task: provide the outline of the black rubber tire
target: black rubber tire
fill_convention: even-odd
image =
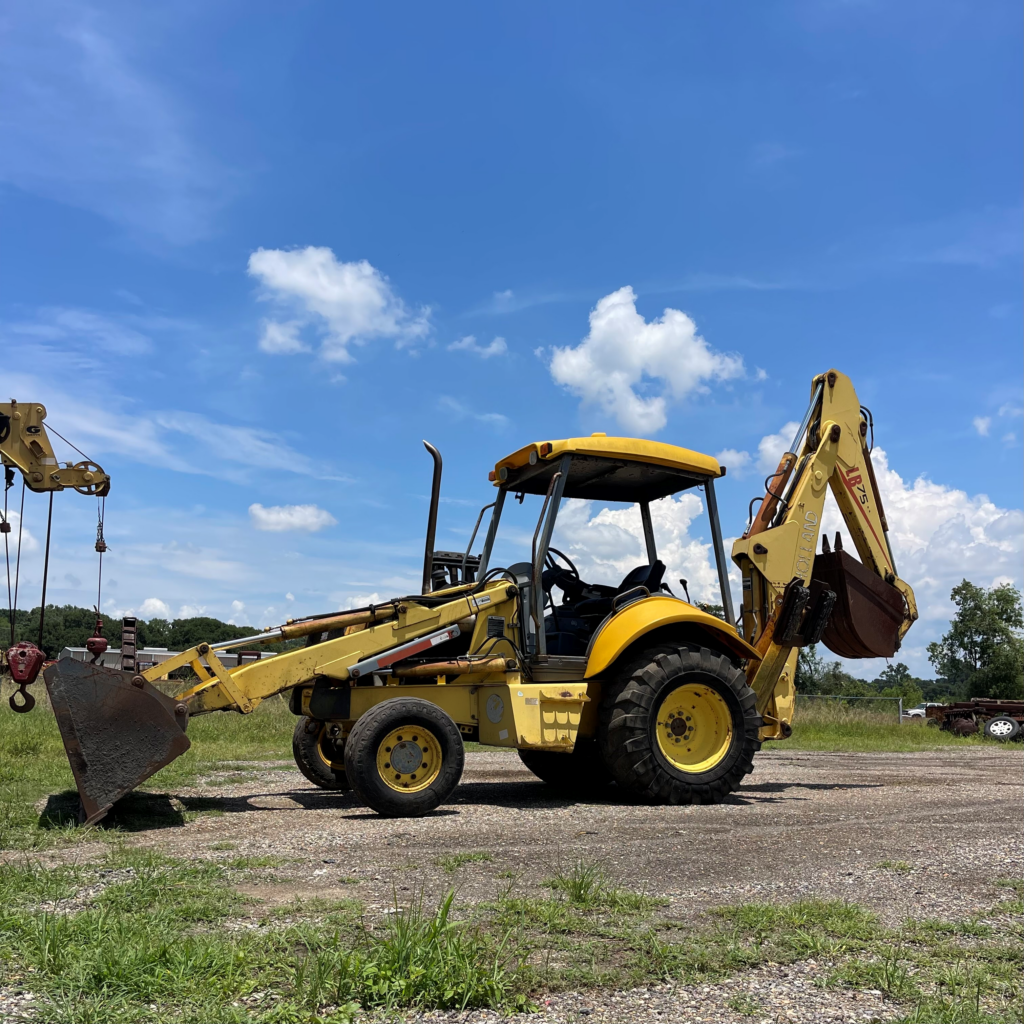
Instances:
[[[345,747],[346,774],[353,790],[362,802],[385,817],[418,817],[433,811],[450,797],[460,781],[464,766],[465,755],[462,737],[458,727],[445,712],[432,703],[416,698],[392,698],[377,705],[358,718],[349,735]],[[441,766],[438,774],[429,787],[416,792],[401,792],[391,787],[381,776],[377,766],[377,755],[380,745],[389,732],[398,728],[417,726],[428,728],[439,743],[441,754]]]
[[[718,804],[739,787],[745,776],[753,770],[753,758],[762,745],[758,734],[763,722],[755,707],[755,694],[746,682],[744,672],[724,656],[708,650],[665,646],[651,649],[623,669],[606,687],[602,703],[598,739],[601,753],[617,785],[641,802],[656,804]],[[731,715],[732,739],[724,758],[705,772],[684,772],[672,765],[661,751],[656,736],[657,713],[665,697],[677,687],[691,681],[712,687],[725,702]]]
[[[1020,731],[1020,726],[1012,717],[1001,715],[988,720],[984,726],[984,734],[990,738],[1005,742],[1015,739]]]
[[[597,796],[603,794],[613,782],[612,777],[594,739],[578,739],[572,752],[568,754],[543,750],[519,749],[518,754],[525,767],[558,793],[573,797]]]
[[[344,768],[344,741],[340,746],[327,736],[328,723],[318,721],[307,716],[299,719],[293,733],[293,755],[297,766],[305,778],[320,788],[332,791],[347,790],[351,788]]]

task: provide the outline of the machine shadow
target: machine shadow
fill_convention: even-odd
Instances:
[[[738,792],[763,792],[767,793],[780,792],[790,789],[820,790],[824,791],[864,789],[873,788],[883,788],[883,783],[868,784],[864,783],[833,783],[771,782],[773,783],[744,784]]]
[[[187,823],[185,814],[180,807],[176,807],[170,795],[139,792],[134,792],[117,801],[105,817],[93,827],[97,829],[132,833],[164,828],[180,827]],[[80,799],[77,791],[66,791],[49,796],[38,820],[39,829],[65,829],[70,826],[77,826],[80,821]]]
[[[233,814],[294,809],[254,806],[251,801],[263,798],[286,797],[305,810],[350,812],[342,816],[352,820],[366,816],[367,810],[350,791],[328,791],[316,789],[299,789],[292,791],[225,796],[176,796],[166,793],[133,792],[118,801],[96,828],[130,833],[184,827],[195,813]],[[604,796],[566,796],[539,780],[525,781],[465,782],[457,788],[451,805],[437,809],[426,817],[458,816],[460,803],[516,809],[553,809],[584,805],[591,806],[629,805],[634,804],[613,786]],[[790,790],[830,791],[883,788],[881,783],[798,783],[771,782],[745,785],[723,802],[739,806],[790,799],[807,799],[796,794],[781,796]],[[80,803],[77,792],[70,790],[49,797],[38,819],[40,829],[64,829],[78,824]]]

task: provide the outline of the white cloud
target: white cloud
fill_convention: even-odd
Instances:
[[[977,433],[981,436],[989,436],[990,429],[992,421],[991,417],[979,417],[981,416],[973,418],[973,425]]]
[[[602,298],[590,314],[590,332],[577,348],[554,348],[549,370],[554,380],[590,404],[615,417],[624,429],[643,434],[655,433],[666,425],[668,399],[679,401],[691,393],[707,391],[705,381],[733,379],[744,373],[742,357],[714,352],[697,332],[693,319],[677,309],[665,309],[661,318],[648,322],[636,311],[636,294],[628,285]],[[657,380],[662,385],[660,394],[647,394]]]
[[[762,381],[767,380],[769,375],[766,370],[757,366],[755,374],[755,381],[761,382]]]
[[[260,350],[269,354],[294,354],[311,350],[299,335],[302,325],[300,321],[279,322],[271,320],[264,320],[262,332],[258,344]]]
[[[208,234],[214,213],[228,193],[229,175],[196,146],[179,106],[148,72],[146,54],[141,52],[148,38],[162,46],[166,33],[163,23],[147,34],[147,12],[137,7],[132,18],[106,15],[89,5],[38,0],[6,9],[0,53],[0,91],[4,96],[4,116],[0,126],[0,178],[26,191],[93,212],[140,233],[183,245]]]
[[[597,503],[583,500],[568,500],[561,507],[557,521],[553,546],[565,552],[573,561],[586,582],[617,585],[630,570],[648,561],[638,506],[600,508]],[[667,565],[665,580],[677,596],[683,597],[678,581],[680,577],[687,579],[689,592],[694,601],[721,602],[717,571],[714,567],[710,540],[704,541],[690,534],[690,526],[703,512],[702,498],[692,492],[652,502],[651,511],[659,558]],[[704,518],[701,533],[710,534]]]
[[[392,289],[389,280],[367,261],[340,262],[329,247],[310,246],[300,249],[259,249],[249,256],[248,272],[262,284],[263,297],[299,314],[288,321],[269,320],[264,322],[260,345],[264,351],[285,354],[303,351],[304,344],[298,334],[302,327],[311,326],[322,336],[320,354],[329,361],[345,363],[353,361],[348,347],[375,338],[393,339],[399,347],[425,337],[429,331],[429,308],[410,311]]]
[[[507,345],[505,339],[501,337],[495,337],[487,346],[481,346],[473,335],[468,335],[448,345],[448,351],[464,351],[478,356],[483,359],[488,359],[495,356],[507,354]]]
[[[1017,404],[1009,402],[1003,404],[998,411],[1000,416],[1004,416],[1014,418],[1019,418],[1024,416],[1024,408]]]
[[[265,507],[261,504],[255,503],[249,506],[250,517],[255,528],[262,531],[276,532],[295,531],[315,532],[329,526],[336,525],[337,521],[330,513],[314,504]]]
[[[151,597],[144,600],[141,605],[138,612],[139,617],[147,620],[153,618],[171,619],[171,611],[170,606],[165,602],[155,597]]]
[[[782,457],[788,450],[794,439],[799,423],[791,421],[784,425],[778,433],[763,436],[758,445],[758,468],[767,475],[775,472]]]
[[[291,602],[295,600],[294,594],[290,592],[286,593],[285,597],[287,601]]]
[[[344,611],[356,608],[360,608],[381,603],[380,593],[375,592],[367,594],[354,594],[344,599],[339,606],[339,611]]]
[[[717,453],[715,457],[720,464],[726,467],[731,475],[743,476],[751,464],[751,457],[749,452],[727,448]]]
[[[205,615],[206,610],[206,606],[187,604],[180,605],[177,618],[182,619],[198,617]]]

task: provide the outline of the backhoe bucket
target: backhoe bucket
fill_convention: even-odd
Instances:
[[[859,561],[841,549],[820,554],[815,559],[812,578],[836,593],[837,597],[830,619],[820,638],[828,649],[837,655],[848,658],[890,657],[900,648],[899,631],[905,619],[906,607],[903,595],[893,586],[887,583]]]
[[[143,681],[141,676],[64,657],[44,670],[44,679],[82,802],[81,821],[90,825],[103,817],[115,802],[191,747],[185,732],[188,718],[186,707],[144,681],[140,687],[131,680]]]

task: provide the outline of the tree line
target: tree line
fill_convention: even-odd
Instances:
[[[27,640],[38,644],[48,658],[57,658],[64,647],[84,647],[87,639],[94,634],[97,617],[95,610],[69,605],[48,605],[43,620],[42,644],[39,643],[40,607],[16,611],[14,619],[14,641]],[[212,617],[200,616],[171,620],[159,618],[137,621],[137,648],[152,647],[180,651],[204,641],[216,643],[256,634],[260,630],[253,626],[237,626]],[[102,614],[103,632],[111,648],[119,648],[121,643],[121,619]],[[0,648],[6,647],[11,639],[10,619],[4,614],[0,620]]]

